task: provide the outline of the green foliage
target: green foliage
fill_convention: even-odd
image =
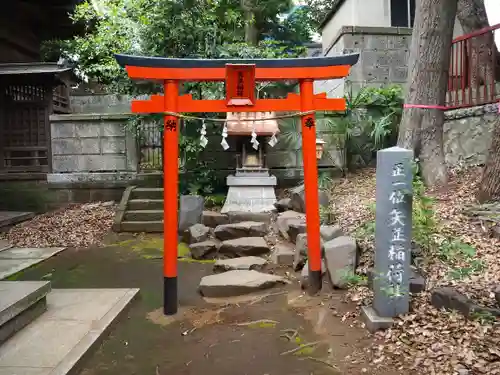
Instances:
[[[222,207],[225,201],[226,197],[224,194],[217,194],[215,195],[210,195],[205,197],[205,207],[207,208]]]
[[[355,237],[359,239],[366,239],[373,238],[375,235],[375,220],[371,220],[366,222],[356,229],[355,233]],[[368,204],[368,207],[373,216],[375,216],[376,207],[376,203],[375,202]]]
[[[305,39],[310,40],[310,33],[300,28],[299,23],[288,17],[279,17],[283,13],[287,13],[292,7],[290,0],[271,0],[255,9],[255,20],[260,36],[259,48],[242,45],[244,38],[244,14],[239,0],[226,0],[220,1],[200,0],[86,0],[76,6],[71,18],[76,23],[83,25],[84,34],[65,41],[54,40],[45,42],[42,52],[46,59],[56,59],[61,55],[78,65],[76,71],[82,78],[107,85],[110,91],[124,93],[147,92],[151,91],[151,86],[142,87],[131,84],[124,71],[117,64],[114,57],[115,53],[123,53],[152,56],[216,58],[225,57],[284,57],[288,54],[294,55],[295,45]],[[274,42],[287,35],[286,42]],[[296,38],[287,38],[296,35]]]
[[[483,270],[484,268],[484,263],[479,259],[475,259],[476,251],[474,247],[459,240],[455,239],[446,239],[438,245],[438,253],[439,259],[452,266],[451,270],[449,271],[448,275],[451,279],[460,280],[470,276]],[[459,266],[452,267],[456,264]]]
[[[447,262],[450,262],[460,257],[470,258],[475,257],[476,251],[473,247],[458,240],[446,239],[440,244],[439,249],[439,254],[441,259]]]
[[[336,148],[337,155],[327,154],[335,165],[345,173],[350,168],[357,165],[362,166],[368,165],[373,159],[376,152],[381,149],[395,145],[397,138],[397,131],[402,111],[402,101],[401,88],[397,86],[377,89],[373,88],[366,88],[361,90],[356,94],[350,94],[345,97],[347,108],[345,115],[341,117],[333,117],[325,116],[318,121],[318,126],[327,144],[326,149]]]
[[[326,207],[320,205],[319,211],[320,217],[320,221],[321,225],[330,225],[334,223],[335,221],[334,211],[330,205]]]
[[[425,251],[430,251],[433,245],[433,236],[437,230],[437,224],[435,218],[435,212],[434,207],[435,203],[435,199],[427,195],[426,194],[426,188],[420,176],[418,162],[413,162],[413,194],[412,217],[412,235],[413,241]]]
[[[183,120],[183,125],[179,140],[180,164],[180,173],[182,173],[182,178],[180,181],[180,192],[188,192],[193,195],[207,195],[213,192],[216,181],[215,173],[209,166],[208,162],[200,155],[204,150],[199,141],[199,134],[198,129],[200,125],[196,123],[196,120]],[[207,124],[207,135],[213,132],[213,128]]]
[[[487,311],[474,311],[471,315],[472,320],[478,321],[480,324],[485,325],[489,325],[494,323],[498,320],[497,319],[491,312]]]
[[[244,43],[245,17],[240,0],[86,0],[77,5],[71,17],[74,22],[82,25],[84,33],[69,40],[60,40],[47,41],[42,48],[46,59],[56,60],[61,56],[76,64],[76,73],[85,81],[91,81],[105,85],[109,92],[127,94],[148,94],[161,92],[162,88],[153,84],[133,83],[115,61],[115,54],[120,53],[151,56],[206,58],[282,58],[303,56],[306,49],[296,43],[310,39],[311,29],[302,22],[305,14],[293,12],[289,17],[281,17],[291,10],[293,5],[290,0],[270,0],[263,3],[257,0],[253,10],[255,26],[259,34],[258,46],[250,46]],[[184,125],[180,140],[181,191],[196,194],[208,194],[213,191],[214,173],[200,155],[203,151],[199,143],[198,123],[190,121]],[[193,94],[195,98],[214,99],[224,97],[224,84],[211,83],[186,83],[182,89]],[[260,96],[276,96],[278,92],[288,91],[290,86],[285,83],[274,83],[258,87]],[[153,117],[136,116],[126,125],[130,131],[141,137],[141,125]],[[159,119],[153,119],[161,130],[163,122]]]
[[[347,108],[346,112],[341,115],[317,114],[317,127],[318,137],[322,137],[326,143],[324,157],[328,157],[335,165],[345,173],[353,166],[367,166],[374,158],[376,151],[396,144],[398,126],[402,113],[402,95],[400,86],[392,86],[383,88],[364,88],[354,95],[352,94],[345,96]],[[293,118],[281,121],[280,127],[282,130],[280,138],[289,148],[297,150],[301,148],[301,133],[300,120]]]
[[[366,276],[360,275],[357,274],[350,270],[348,271],[342,271],[341,278],[349,287],[351,287],[359,285],[366,285],[366,284],[368,280]]]

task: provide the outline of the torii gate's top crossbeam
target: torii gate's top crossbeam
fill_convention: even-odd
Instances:
[[[359,54],[344,55],[331,57],[313,58],[267,59],[185,59],[135,56],[118,54],[116,58],[119,64],[126,69],[130,78],[135,79],[192,81],[224,81],[226,77],[226,66],[231,64],[240,65],[248,64],[255,65],[255,80],[260,81],[289,80],[298,80],[302,79],[321,80],[342,78],[348,75],[350,67],[358,62]]]
[[[193,100],[192,95],[180,95],[176,100],[176,112],[283,112],[301,110],[301,96],[293,93],[282,99],[254,99],[254,93],[255,81],[297,80],[304,81],[335,79],[346,77],[349,73],[350,67],[357,62],[359,55],[353,54],[332,57],[315,58],[259,59],[246,60],[224,59],[209,60],[205,59],[184,59],[134,56],[128,55],[116,55],[117,60],[121,66],[125,67],[130,78],[163,81],[226,81],[226,100]],[[150,100],[135,100],[132,104],[132,112],[137,113],[161,113],[165,111],[165,97],[161,95],[152,95]],[[327,98],[325,94],[314,95],[311,110],[322,111],[340,111],[345,110],[345,100],[341,98]]]

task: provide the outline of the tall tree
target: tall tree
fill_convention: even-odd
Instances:
[[[243,11],[244,15],[245,25],[245,42],[252,45],[257,45],[258,41],[258,32],[255,15],[257,8],[256,0],[241,0],[241,7]]]
[[[79,75],[106,86],[113,91],[121,91],[136,88],[115,61],[114,53],[124,53],[154,56],[219,58],[217,57],[283,57],[296,56],[303,48],[298,43],[308,39],[311,29],[300,26],[300,19],[280,17],[289,11],[291,4],[290,0],[249,0],[253,5],[255,33],[246,39],[253,44],[257,37],[257,44],[249,46],[245,41],[245,17],[240,0],[86,0],[78,4],[71,16],[74,22],[83,25],[84,34],[66,41],[51,41],[45,44],[44,53],[46,58],[56,59],[61,55],[76,63]]]
[[[471,77],[467,80],[473,88],[483,84],[487,84],[493,82],[494,78],[500,79],[499,59],[500,55],[495,44],[493,32],[489,32],[476,36],[470,39],[466,47],[465,53],[468,58],[468,73]],[[489,26],[484,0],[458,0],[457,17],[465,34],[469,34],[485,28]]]
[[[407,89],[405,100],[406,105],[444,106],[447,87],[451,45],[458,0],[419,0],[417,4],[410,53]],[[424,181],[429,186],[447,184],[447,171],[444,158],[443,143],[443,134],[444,112],[438,108],[405,108],[400,126],[398,145],[407,148],[413,149],[416,157],[420,159]]]

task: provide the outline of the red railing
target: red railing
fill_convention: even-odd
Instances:
[[[500,101],[500,55],[498,51],[499,46],[495,42],[495,36],[498,42],[500,38],[500,24],[498,24],[455,38],[452,43],[451,58],[446,105],[449,109],[463,108],[486,104],[494,103]]]

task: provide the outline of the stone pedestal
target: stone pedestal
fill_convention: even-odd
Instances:
[[[220,213],[237,212],[251,212],[255,213],[262,212],[270,212],[276,210],[274,204],[276,201],[275,188],[277,181],[276,177],[269,175],[268,171],[254,172],[238,170],[236,174],[227,176],[227,184],[229,188],[226,201]]]

